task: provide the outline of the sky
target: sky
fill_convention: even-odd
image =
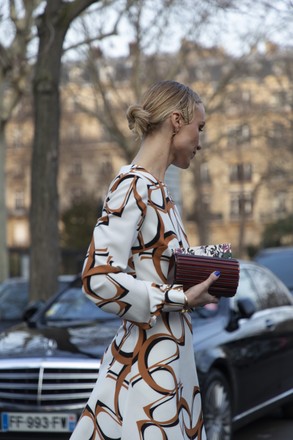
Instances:
[[[254,0],[253,7],[241,12],[233,11],[226,13],[219,11],[211,17],[209,25],[204,25],[198,33],[194,32],[192,36],[197,42],[209,47],[216,45],[222,45],[230,54],[239,56],[249,50],[253,40],[257,36],[260,42],[258,49],[261,50],[265,48],[262,42],[265,38],[278,44],[285,45],[289,43],[293,44],[293,1],[283,0],[273,0],[270,2],[277,9],[269,13],[263,11],[260,5],[260,0]],[[112,56],[128,55],[129,42],[133,40],[134,36],[127,22],[125,20],[120,23],[119,30],[119,36],[114,36],[107,39],[100,43],[100,47],[102,47],[107,55]],[[175,52],[179,49],[181,40],[186,34],[186,24],[190,18],[182,11],[183,16],[180,22],[176,16],[171,22],[172,31],[167,31],[161,50],[169,52],[171,51]],[[149,24],[153,18],[152,15],[157,11],[147,10],[144,17],[144,26],[149,33],[150,30]],[[109,29],[115,18],[115,14],[112,9],[107,15],[103,16],[103,22],[108,24],[105,30]],[[76,38],[76,28],[72,27],[67,38],[67,44]],[[153,49],[149,45],[149,50],[155,50],[155,43]],[[243,6],[243,2],[238,3]]]
[[[216,45],[224,46],[225,50],[233,55],[239,56],[248,51],[253,38],[257,35],[260,41],[264,41],[264,34],[270,40],[282,45],[293,44],[293,1],[285,0],[270,0],[278,12],[264,13],[260,7],[260,0],[255,0],[253,8],[245,10],[245,14],[234,11],[225,14],[218,10],[216,14],[212,14],[209,25],[204,24],[201,29],[195,30],[188,33],[195,41],[208,47]],[[133,32],[126,20],[122,20],[119,26],[119,35],[107,38],[98,44],[108,56],[128,56],[129,44],[134,38]],[[186,34],[186,28],[191,15],[189,11],[180,11],[181,21],[175,16],[171,21],[171,27],[167,31],[160,49],[167,52],[174,52],[179,49],[181,40]],[[103,12],[103,15],[99,14],[100,20],[92,13],[88,14],[87,23],[89,32],[93,35],[97,30],[108,31],[111,27],[115,19],[119,4],[123,6],[123,0],[117,0],[117,6],[109,8],[108,12]],[[5,45],[9,44],[13,35],[13,29],[9,23],[8,16],[8,0],[0,0],[0,42]],[[66,34],[65,48],[76,43],[83,31],[80,23],[77,19]],[[155,7],[159,3],[150,1],[145,3],[154,7],[146,10],[144,18],[145,35],[151,31],[151,23],[156,13]],[[148,51],[156,51],[156,36],[153,37],[153,45],[148,46]],[[34,42],[31,46],[30,53],[36,53],[38,43]],[[67,58],[77,58],[77,54],[70,51],[66,54]],[[92,6],[91,11],[97,10],[97,4]],[[45,2],[42,2],[39,11],[43,10]],[[261,51],[264,44],[260,42],[258,47]],[[286,16],[286,21],[282,21],[282,16]],[[21,7],[22,1],[16,0]],[[239,5],[244,3],[239,0]]]

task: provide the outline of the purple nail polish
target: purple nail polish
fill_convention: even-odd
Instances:
[[[221,275],[221,271],[218,271],[214,272],[216,276],[220,276]]]

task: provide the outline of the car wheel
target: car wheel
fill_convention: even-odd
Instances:
[[[232,436],[232,399],[230,387],[224,375],[219,370],[212,370],[209,374],[203,386],[203,406],[204,422],[207,436],[207,440],[231,440]]]

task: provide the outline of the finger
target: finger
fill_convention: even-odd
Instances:
[[[211,296],[211,300],[210,303],[218,304],[217,303],[219,302],[219,298],[213,295],[209,295]]]
[[[221,272],[219,271],[214,271],[216,272],[212,272],[209,277],[205,280],[205,283],[208,288],[218,279],[221,274]]]

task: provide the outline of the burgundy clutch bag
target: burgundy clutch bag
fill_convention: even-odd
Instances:
[[[170,262],[167,280],[168,284],[181,284],[185,290],[204,281],[213,271],[221,271],[221,275],[213,284],[209,289],[209,294],[219,297],[233,297],[236,293],[239,280],[239,261],[230,257],[231,252],[218,252],[220,246],[224,245],[214,245],[217,251],[211,254],[210,252],[197,254],[191,249],[187,250],[177,249],[173,252]],[[196,248],[201,250],[211,248],[211,246]]]

